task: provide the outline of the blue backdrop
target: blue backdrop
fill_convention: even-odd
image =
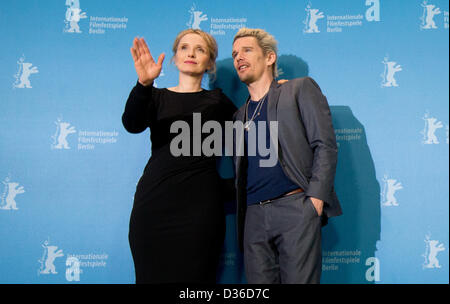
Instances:
[[[323,230],[323,283],[448,283],[449,279],[449,173],[448,169],[449,153],[449,65],[448,0],[360,0],[330,1],[322,0],[270,1],[262,0],[194,1],[8,0],[0,3],[0,142],[0,283],[134,283],[134,269],[128,242],[128,224],[136,185],[150,154],[149,131],[135,136],[126,132],[120,121],[127,97],[137,79],[129,49],[135,36],[144,36],[155,56],[163,52],[167,55],[161,76],[155,81],[158,87],[174,86],[177,82],[177,69],[170,62],[172,42],[178,32],[189,27],[200,28],[213,34],[219,44],[218,73],[215,83],[204,79],[204,88],[221,87],[237,106],[242,105],[247,95],[246,89],[236,77],[231,60],[231,46],[234,35],[240,27],[260,27],[272,33],[279,42],[279,58],[280,78],[311,76],[319,83],[330,104],[339,148],[336,188],[345,215],[331,220]],[[227,202],[227,232],[218,279],[218,283],[246,283],[241,255],[236,246],[234,202]],[[220,173],[225,176],[232,176],[229,163],[224,163]]]

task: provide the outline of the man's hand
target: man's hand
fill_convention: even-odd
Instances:
[[[317,212],[319,216],[321,216],[323,211],[323,206],[324,204],[322,200],[316,198],[310,197],[311,201]]]

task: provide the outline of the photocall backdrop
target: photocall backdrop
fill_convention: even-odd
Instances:
[[[134,269],[128,241],[128,227],[135,189],[151,151],[149,131],[136,135],[127,133],[120,122],[125,102],[137,79],[129,49],[135,36],[145,38],[154,57],[166,52],[162,73],[155,83],[158,88],[177,85],[177,70],[170,61],[172,44],[178,32],[187,28],[199,28],[212,34],[219,44],[218,73],[215,81],[204,80],[204,88],[220,87],[238,107],[244,103],[248,93],[236,76],[231,59],[232,38],[240,27],[263,28],[275,36],[279,44],[279,78],[312,77],[317,81],[330,104],[339,151],[335,186],[345,214],[331,220],[323,230],[323,283],[448,283],[449,279],[449,114],[449,33],[448,0],[359,0],[331,1],[321,0],[269,1],[263,0],[193,1],[9,0],[0,3],[0,141],[0,283],[134,283]],[[217,283],[246,283],[241,252],[237,248],[235,232],[235,202],[227,202],[227,231]],[[228,158],[219,169],[223,177],[233,177],[233,171]]]

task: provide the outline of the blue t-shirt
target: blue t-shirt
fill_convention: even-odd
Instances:
[[[251,132],[245,131],[245,147],[248,161],[247,176],[247,205],[257,204],[262,201],[278,197],[299,187],[286,176],[282,169],[277,157],[276,165],[272,167],[260,167],[260,159],[269,159],[271,154],[262,157],[258,148],[258,135],[262,130],[258,129],[258,122],[262,121],[266,123],[260,126],[265,128],[266,136],[266,143],[265,147],[269,150],[270,144],[269,122],[267,120],[267,94],[260,102],[264,102],[255,116],[251,128],[256,128],[256,132]],[[255,140],[256,155],[248,155],[249,139],[249,134],[256,134],[255,139],[251,138],[251,140]],[[249,121],[257,109],[258,102],[253,101],[249,101],[248,110]]]

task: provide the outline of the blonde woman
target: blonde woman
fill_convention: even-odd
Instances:
[[[201,121],[215,120],[221,123],[227,120],[231,120],[236,108],[220,89],[206,90],[200,86],[205,73],[214,74],[217,54],[217,44],[212,36],[200,30],[188,29],[179,33],[173,45],[173,61],[179,72],[179,80],[176,86],[162,89],[153,87],[153,82],[160,74],[165,55],[161,54],[155,62],[146,43],[143,38],[135,38],[131,50],[138,79],[128,98],[122,118],[123,126],[131,133],[140,133],[149,128],[151,132],[152,153],[137,186],[130,220],[129,241],[135,267],[136,283],[215,283],[217,267],[224,239],[225,229],[225,219],[220,178],[216,169],[216,156],[174,156],[170,150],[170,142],[177,134],[170,132],[171,123],[181,120],[189,124],[191,131],[193,126],[193,113],[201,113]],[[191,154],[194,147],[190,134]]]

